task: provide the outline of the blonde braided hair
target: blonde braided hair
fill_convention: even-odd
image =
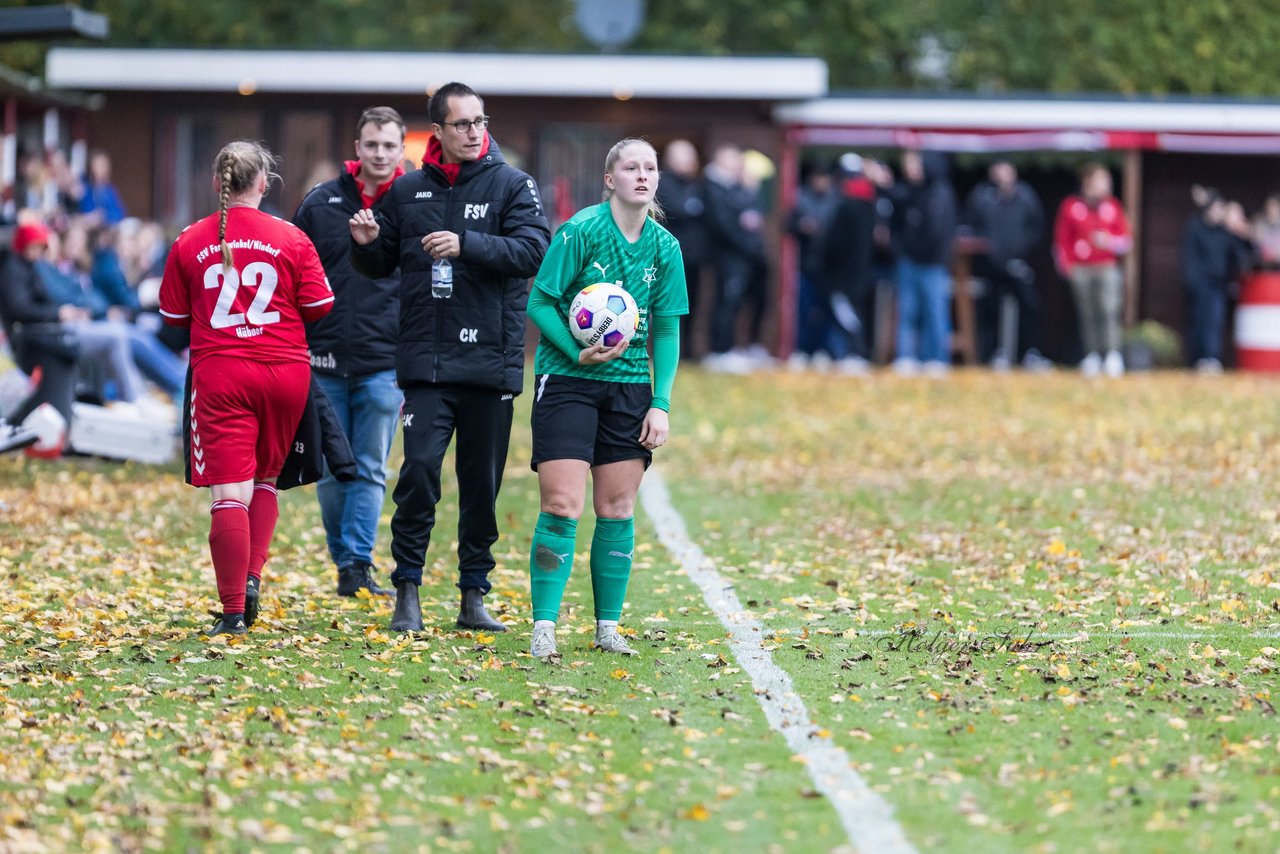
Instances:
[[[225,238],[228,215],[228,207],[233,170],[231,157],[228,157],[223,165],[219,179],[219,229],[218,234],[224,271],[230,269],[233,265],[233,258],[231,249]]]
[[[247,141],[235,141],[226,145],[215,158],[214,171],[218,179],[219,195],[219,239],[224,269],[233,266],[232,251],[226,239],[228,211],[231,196],[242,194],[253,188],[260,176],[266,174],[268,190],[273,180],[279,177],[275,172],[276,160],[269,150],[259,143]]]

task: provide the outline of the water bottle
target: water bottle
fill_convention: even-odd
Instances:
[[[432,265],[431,276],[431,292],[433,298],[447,299],[452,297],[453,289],[453,271],[451,263],[447,258],[440,258]]]

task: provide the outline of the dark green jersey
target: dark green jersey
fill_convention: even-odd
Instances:
[[[629,243],[613,220],[608,201],[580,211],[558,229],[537,273],[533,285],[555,299],[567,329],[569,306],[578,293],[589,284],[613,282],[631,293],[639,309],[639,322],[629,348],[622,356],[604,364],[581,365],[545,339],[540,341],[535,354],[535,372],[575,376],[605,381],[650,382],[647,346],[649,315],[687,315],[688,299],[680,246],[672,234],[652,219],[647,220],[637,242]]]

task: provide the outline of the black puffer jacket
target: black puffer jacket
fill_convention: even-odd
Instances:
[[[379,204],[377,216],[381,231],[378,239],[365,247],[351,241],[351,260],[356,270],[370,277],[385,276],[398,267],[401,275],[400,324],[396,362],[397,380],[402,387],[424,383],[463,384],[517,394],[522,390],[528,278],[535,275],[548,246],[550,232],[534,180],[506,163],[493,139],[478,161],[464,163],[453,186],[437,164],[429,161],[421,169],[399,178]],[[461,237],[461,256],[453,259],[453,294],[446,300],[431,296],[431,256],[420,246],[423,235],[442,230],[455,232]]]
[[[348,219],[365,206],[353,176],[346,171],[335,179],[318,185],[303,199],[292,221],[307,234],[316,248],[335,296],[333,308],[327,315],[306,328],[312,368],[318,373],[347,377],[365,375],[394,368],[398,327],[400,278],[398,270],[383,278],[370,279],[355,271],[349,258],[351,242]]]

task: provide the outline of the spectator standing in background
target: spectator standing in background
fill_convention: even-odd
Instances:
[[[1252,237],[1258,262],[1262,266],[1273,268],[1280,267],[1280,195],[1274,194],[1267,197],[1263,209],[1255,219],[1252,228]]]
[[[1221,348],[1229,284],[1236,272],[1238,255],[1234,237],[1225,229],[1226,203],[1215,190],[1206,190],[1201,194],[1199,209],[1190,219],[1185,229],[1181,248],[1184,297],[1188,315],[1187,342],[1188,358],[1191,365],[1200,373],[1221,373]]]
[[[1120,259],[1132,249],[1131,231],[1122,206],[1113,196],[1110,171],[1094,161],[1081,167],[1081,193],[1065,198],[1057,213],[1054,230],[1054,257],[1059,273],[1070,282],[1079,318],[1081,338],[1085,355],[1080,367],[1084,376],[1095,376],[1104,370],[1108,376],[1116,377],[1125,373],[1121,352],[1121,316],[1124,288]]]
[[[663,224],[676,238],[681,246],[690,311],[681,317],[681,358],[692,357],[695,344],[693,331],[697,323],[698,301],[700,294],[701,271],[707,259],[708,237],[705,220],[706,208],[703,183],[699,176],[699,160],[697,150],[689,140],[675,139],[664,150],[664,169],[657,193],[657,199],[664,216]]]
[[[1258,265],[1257,253],[1253,240],[1253,230],[1244,208],[1240,202],[1233,200],[1226,202],[1224,221],[1224,227],[1232,237],[1235,254],[1236,269],[1231,281],[1230,295],[1233,300],[1237,297],[1238,280],[1240,275],[1253,269]]]
[[[874,242],[872,272],[874,285],[872,294],[863,307],[868,324],[867,343],[873,360],[882,353],[887,353],[895,333],[894,329],[882,329],[882,324],[878,321],[881,295],[891,295],[896,288],[897,272],[897,259],[892,230],[894,205],[893,198],[893,171],[889,165],[873,158],[863,157],[863,171],[876,188]],[[886,333],[884,342],[879,339],[882,333]],[[893,306],[890,296],[886,307]],[[886,318],[890,318],[891,312],[885,312]]]
[[[935,377],[947,373],[950,360],[950,308],[951,282],[948,267],[957,220],[957,202],[949,178],[949,163],[944,153],[907,150],[902,157],[903,184],[894,187],[893,232],[899,250],[898,271],[898,313],[896,370],[903,374],[914,374],[923,362],[925,372]]]
[[[719,148],[705,170],[706,220],[716,273],[716,298],[711,321],[711,354],[706,361],[709,369],[738,373],[749,371],[753,362],[748,355],[734,349],[738,316],[756,289],[756,282],[764,276],[765,264],[763,233],[764,218],[759,208],[758,194],[747,185],[744,155],[737,146],[727,145]],[[753,323],[753,335],[759,334],[758,323]]]
[[[847,153],[838,160],[836,201],[818,252],[819,283],[827,310],[830,348],[841,374],[862,374],[868,371],[868,333],[873,321],[875,281],[873,266],[875,243],[877,188],[864,172],[865,162],[858,154]]]
[[[967,198],[965,218],[974,235],[986,239],[988,250],[975,258],[975,273],[991,285],[979,306],[979,351],[983,361],[989,361],[996,370],[1008,369],[1013,362],[1021,360],[1028,369],[1042,370],[1050,366],[1040,352],[1040,304],[1033,271],[1027,260],[1044,235],[1044,212],[1040,201],[1030,186],[1019,179],[1015,166],[1007,160],[997,160],[989,169],[989,181],[978,185]],[[1006,296],[1015,297],[1019,308],[1018,341],[1011,342],[1014,352],[1000,350],[999,333],[1001,305]]]
[[[833,352],[830,308],[821,281],[822,268],[821,250],[828,232],[832,215],[839,200],[832,188],[832,176],[826,169],[810,163],[799,192],[796,207],[788,217],[787,232],[796,239],[799,259],[799,282],[796,318],[796,348],[789,360],[793,369],[802,369],[811,362],[821,365],[820,361],[843,356],[844,352]]]

